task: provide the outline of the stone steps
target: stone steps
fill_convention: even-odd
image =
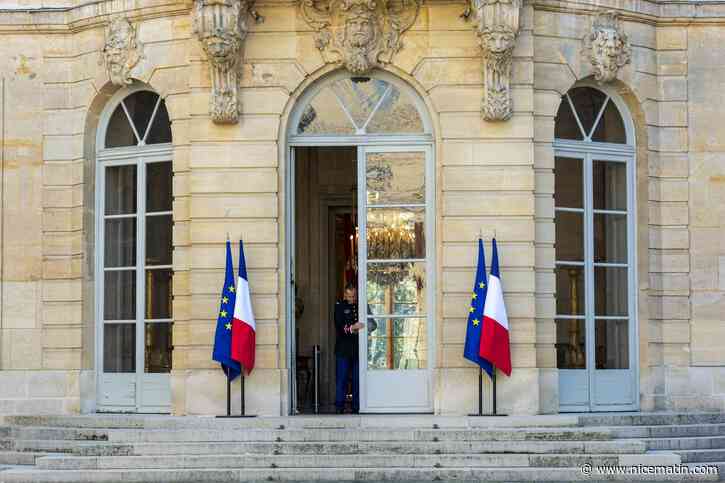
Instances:
[[[641,440],[646,444],[648,450],[686,450],[709,449],[725,449],[725,436],[687,436],[689,437],[666,438],[646,438]]]
[[[14,440],[13,451],[26,451],[68,453],[87,456],[124,455],[243,454],[323,454],[366,454],[467,453],[473,454],[494,453],[553,453],[582,454],[589,453],[640,454],[646,451],[645,443],[636,440],[594,441],[457,441],[422,442],[418,441],[332,442],[217,442],[117,443],[54,440]]]
[[[725,448],[717,448],[715,449],[705,449],[683,450],[679,450],[673,451],[681,457],[683,463],[705,463],[725,461]]]
[[[0,473],[2,483],[120,483],[136,482],[159,483],[187,483],[286,481],[333,481],[339,483],[354,481],[369,481],[373,482],[392,481],[400,482],[445,481],[507,482],[518,481],[585,481],[589,482],[606,481],[660,482],[669,481],[719,481],[717,475],[627,475],[587,476],[577,467],[553,468],[520,468],[514,467],[480,468],[459,467],[449,468],[413,468],[396,467],[392,468],[319,468],[289,469],[285,468],[269,469],[183,469],[176,470],[150,469],[72,470],[67,471],[47,470],[7,470]]]
[[[398,467],[419,468],[472,467],[573,467],[585,464],[598,465],[618,465],[631,462],[633,457],[614,454],[589,455],[579,454],[459,454],[371,455],[250,455],[228,454],[222,455],[143,456],[84,457],[60,455],[49,456],[37,459],[36,465],[40,469],[51,469],[62,470],[144,468],[159,469],[226,468],[334,468]],[[644,454],[637,457],[638,464],[660,464],[671,463],[676,464],[680,462],[676,455],[652,454]]]
[[[35,465],[38,458],[46,456],[46,453],[25,452],[7,451],[0,451],[0,465]]]
[[[718,424],[698,424],[676,425],[625,426],[614,426],[590,427],[589,429],[593,431],[608,431],[613,437],[622,438],[673,438],[703,436],[725,436],[725,423]]]
[[[612,438],[611,432],[604,429],[595,431],[584,428],[550,429],[539,429],[533,428],[513,430],[457,429],[404,429],[388,430],[356,429],[313,429],[279,430],[247,429],[191,430],[127,430],[119,429],[109,430],[105,438],[97,438],[115,442],[172,442],[176,441],[197,442],[247,441],[264,442],[315,442],[370,441],[538,441],[549,441],[608,440]],[[43,439],[31,431],[27,439]]]
[[[256,481],[396,481],[400,482],[445,481],[719,481],[719,475],[608,474],[601,472],[636,465],[714,465],[723,470],[725,458],[725,414],[647,414],[643,413],[486,418],[419,416],[337,416],[231,419],[122,415],[0,417],[0,457],[0,483],[38,482],[128,482],[145,483]],[[581,471],[584,464],[593,467],[591,476]]]

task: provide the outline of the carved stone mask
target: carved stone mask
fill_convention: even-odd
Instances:
[[[236,56],[240,49],[242,38],[237,34],[219,29],[214,33],[207,35],[202,39],[203,47],[212,62],[216,65],[227,67],[232,67],[236,62]]]
[[[345,21],[345,43],[356,48],[364,48],[370,45],[376,36],[374,21],[372,13],[366,12],[355,12]]]
[[[390,0],[301,0],[300,5],[301,13],[306,22],[315,29],[315,44],[322,53],[325,62],[342,63],[351,73],[359,75],[365,74],[375,67],[391,62],[393,56],[402,48],[401,35],[414,23],[420,8],[420,0],[405,0],[401,5]]]
[[[504,26],[497,26],[495,29],[483,31],[481,38],[482,46],[489,54],[500,54],[507,53],[515,47],[516,36],[512,31]]]
[[[617,77],[618,69],[630,61],[631,51],[626,34],[620,32],[618,18],[616,12],[601,12],[595,18],[591,32],[585,39],[585,47],[588,51],[588,55],[593,68],[595,79],[600,82],[611,82]]]
[[[115,17],[109,24],[106,31],[106,40],[103,50],[103,54],[108,74],[112,83],[116,85],[123,85],[131,83],[130,72],[134,68],[141,58],[140,47],[136,39],[136,31],[129,21],[123,17]]]

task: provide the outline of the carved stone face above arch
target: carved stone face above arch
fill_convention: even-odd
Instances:
[[[614,11],[601,11],[593,19],[591,31],[584,39],[584,49],[592,65],[595,79],[600,83],[613,82],[616,78],[620,67],[630,62],[631,56],[631,47],[627,35],[621,31],[618,18],[618,13]]]
[[[372,69],[391,62],[393,57],[402,47],[401,35],[414,24],[420,9],[421,0],[302,0],[300,4],[301,13],[306,22],[316,31],[315,43],[317,48],[321,51],[326,62],[331,63],[340,63],[354,75],[363,75],[369,73]]]
[[[115,85],[120,86],[130,85],[133,81],[131,78],[131,72],[138,63],[142,57],[142,47],[141,43],[137,41],[137,34],[136,30],[126,17],[118,16],[111,19],[106,29],[106,36],[103,53],[105,64],[110,81]]]

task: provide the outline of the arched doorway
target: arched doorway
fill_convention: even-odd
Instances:
[[[357,344],[360,384],[359,411],[364,412],[429,412],[433,410],[433,389],[435,289],[435,204],[432,124],[423,101],[409,85],[389,73],[377,71],[369,76],[355,76],[339,71],[320,80],[305,91],[290,115],[287,133],[287,258],[290,290],[287,303],[289,326],[290,380],[292,413],[332,410],[330,381],[335,381],[334,308],[346,285],[353,284],[358,288],[357,312],[368,315],[366,327],[359,333]],[[313,364],[319,353],[318,392],[309,371]]]
[[[616,94],[597,86],[584,84],[573,88],[563,96],[555,122],[555,188],[556,266],[556,347],[561,411],[599,411],[632,410],[639,407],[635,254],[635,144],[633,123],[625,105]]]
[[[96,325],[97,409],[102,411],[170,413],[170,388],[172,320],[171,302],[172,266],[172,164],[171,127],[164,100],[157,94],[140,84],[120,90],[112,97],[101,115],[97,136],[95,206],[96,243],[95,248],[95,303]]]

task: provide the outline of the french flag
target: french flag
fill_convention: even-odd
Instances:
[[[242,241],[240,240],[239,274],[236,289],[236,297],[232,322],[231,347],[231,358],[240,363],[246,374],[250,374],[254,367],[255,358],[256,336],[256,326],[252,308],[246,265]]]
[[[509,335],[509,327],[501,284],[496,241],[493,238],[493,256],[490,275],[488,281],[487,294],[483,314],[483,326],[481,332],[479,355],[488,361],[507,375],[511,375],[511,365]]]

